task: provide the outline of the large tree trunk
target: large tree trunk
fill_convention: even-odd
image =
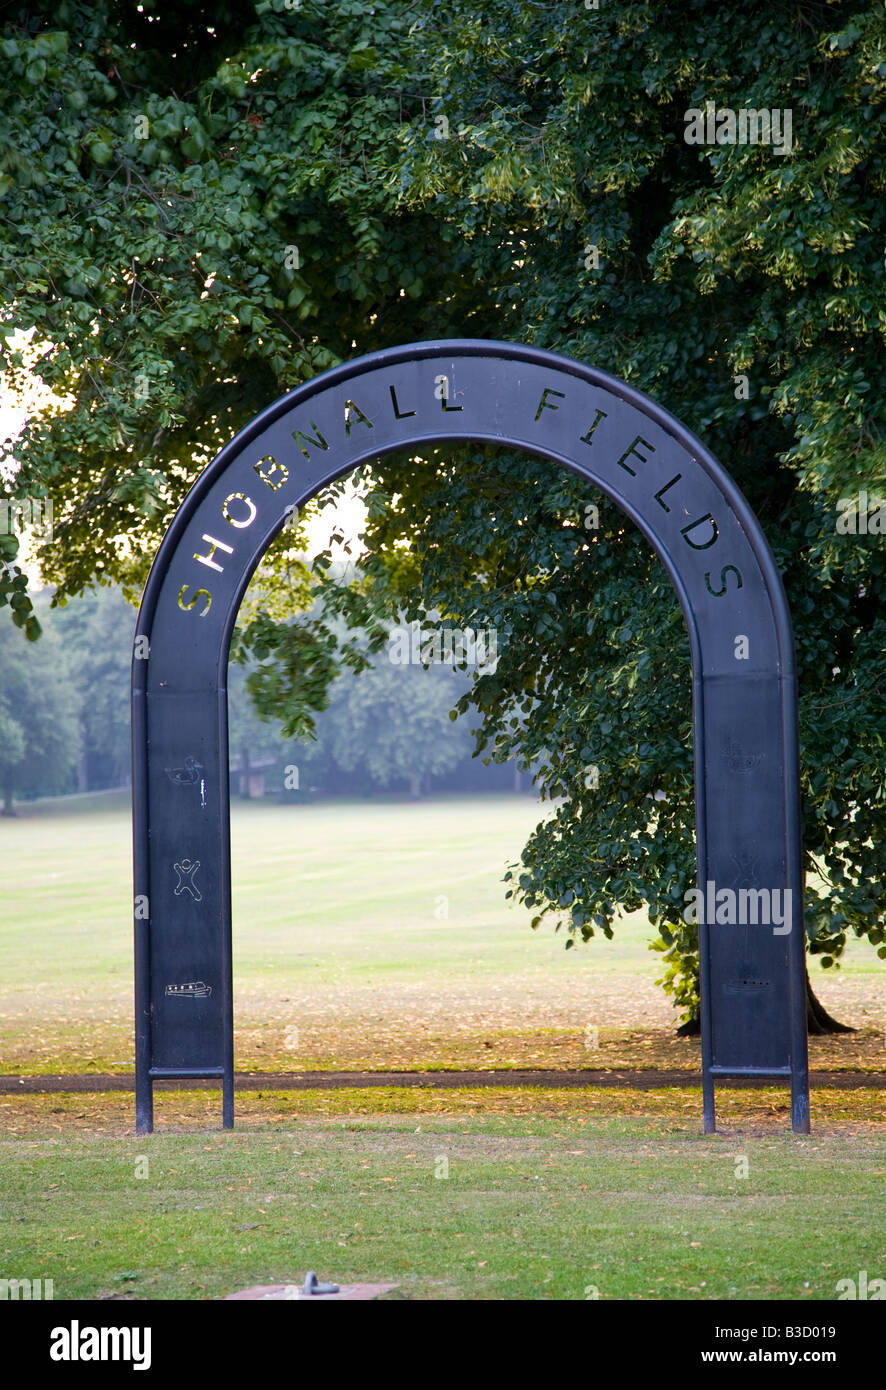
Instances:
[[[807,1033],[812,1036],[853,1033],[857,1029],[842,1023],[830,1016],[813,991],[807,968],[806,975]],[[700,1019],[696,1017],[691,1019],[676,1030],[678,1036],[700,1036]]]
[[[7,785],[4,791],[4,802],[1,814],[4,816],[14,816],[17,814],[14,809],[13,800],[13,789],[11,785]]]
[[[824,1007],[817,998],[812,988],[807,968],[806,974],[807,1028],[809,1035],[819,1035],[852,1033],[858,1030],[836,1020],[828,1014]]]

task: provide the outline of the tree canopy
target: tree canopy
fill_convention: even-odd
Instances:
[[[19,5],[1,27],[8,97],[0,114],[2,332],[32,331],[39,375],[73,404],[32,420],[14,451],[20,467],[11,495],[53,496],[57,524],[40,560],[61,598],[104,576],[137,590],[165,526],[200,468],[257,409],[325,366],[364,351],[431,336],[487,336],[539,344],[598,364],[666,402],[723,460],[761,519],[785,579],[798,645],[810,949],[836,961],[850,932],[883,946],[884,537],[837,529],[840,499],[886,494],[884,427],[886,12],[863,1],[725,7],[713,0],[658,6],[621,0],[551,6],[487,0],[467,11],[435,4],[307,0],[240,6],[178,5],[168,14],[73,2]],[[654,556],[617,511],[550,467],[491,450],[453,448],[424,459],[386,458],[366,472],[371,501],[362,580],[343,602],[353,623],[404,613],[498,632],[499,663],[473,687],[486,755],[542,761],[541,787],[559,806],[526,846],[512,889],[576,938],[611,932],[618,911],[647,904],[660,929],[669,986],[690,1014],[696,1005],[695,936],[679,915],[693,860],[688,659],[677,603]],[[253,614],[254,634],[282,672],[267,688],[287,728],[307,718],[336,670],[329,631],[270,612]],[[713,109],[792,112],[791,145],[687,142],[686,115]],[[36,636],[12,537],[0,537],[8,564],[1,581],[19,623]],[[27,355],[7,350],[2,365],[14,386]],[[330,585],[323,563],[300,586]],[[584,526],[588,503],[599,503],[599,528]]]

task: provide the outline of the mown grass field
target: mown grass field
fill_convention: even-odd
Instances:
[[[137,1138],[129,1093],[0,1095],[0,1277],[52,1278],[57,1298],[215,1298],[254,1283],[300,1282],[309,1267],[337,1281],[396,1282],[396,1297],[420,1299],[833,1299],[840,1278],[886,1277],[886,1090],[817,1091],[811,1137],[791,1136],[784,1089],[718,1091],[719,1134],[702,1136],[700,1091],[690,1082],[685,1089],[379,1089],[240,1093],[234,1133],[221,1131],[218,1092],[160,1090],[156,1096],[157,1133]],[[674,1014],[654,983],[660,968],[641,917],[624,922],[617,939],[564,952],[562,935],[530,932],[526,913],[505,903],[501,878],[540,812],[529,800],[499,797],[429,803],[234,807],[235,989],[238,1069],[507,1067],[697,1067],[697,1043],[673,1038]],[[131,1067],[130,839],[126,807],[87,797],[0,823],[6,917],[0,937],[0,1066],[5,1073],[123,1071]],[[882,968],[872,951],[855,948],[842,975],[815,979],[826,1004],[862,1031],[812,1048],[814,1065],[877,1070],[884,1066]]]
[[[3,1170],[0,1248],[5,1277],[53,1278],[56,1298],[213,1298],[256,1283],[300,1283],[309,1267],[342,1282],[397,1282],[398,1296],[416,1299],[835,1299],[837,1279],[886,1276],[885,1200],[886,1128],[834,1120],[806,1139],[773,1128],[759,1092],[723,1134],[706,1138],[699,1133],[697,1093],[681,1117],[618,1114],[619,1093],[603,1092],[584,1098],[564,1092],[483,1092],[433,1095],[417,1103],[413,1093],[245,1096],[234,1133],[219,1133],[212,1098],[193,1092],[176,1108],[176,1123],[147,1139],[126,1133],[126,1101],[120,1096],[17,1098],[15,1110],[29,1137],[0,1142]],[[674,1095],[651,1098],[668,1111]],[[617,1113],[593,1113],[598,1103]]]
[[[615,942],[599,938],[568,953],[550,927],[531,932],[528,911],[505,902],[502,876],[544,809],[530,799],[486,796],[424,803],[370,802],[305,806],[233,804],[236,1062],[239,1069],[570,1066],[697,1066],[697,1043],[673,1038],[675,1013],[655,982],[661,971],[660,957],[648,949],[651,929],[639,913],[620,924]],[[19,820],[0,820],[0,857],[4,865],[4,923],[0,938],[0,1071],[17,1073],[127,1070],[132,1060],[131,834],[123,798],[93,797],[23,808]],[[884,967],[871,947],[856,945],[841,972],[815,970],[817,990],[833,1012],[860,1027],[860,1036],[812,1042],[812,1065],[880,1067],[886,1064]]]

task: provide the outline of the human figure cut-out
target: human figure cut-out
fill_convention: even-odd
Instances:
[[[189,892],[196,902],[202,901],[202,894],[194,881],[194,876],[200,865],[200,860],[192,861],[188,859],[184,859],[174,864],[174,868],[178,876],[178,882],[174,892],[174,896],[179,896],[185,891]]]

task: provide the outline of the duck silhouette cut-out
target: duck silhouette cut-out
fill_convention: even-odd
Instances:
[[[164,768],[166,774],[173,783],[180,786],[195,785],[199,780],[204,767],[193,756],[187,756],[184,761],[184,768]]]

